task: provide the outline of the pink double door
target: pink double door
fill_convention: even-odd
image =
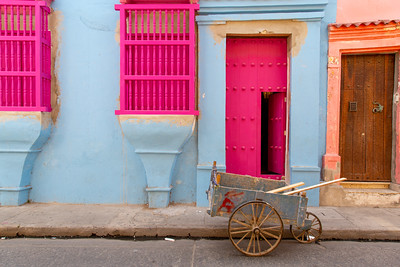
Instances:
[[[226,46],[226,160],[227,172],[273,179],[281,179],[285,174],[286,130],[286,105],[287,83],[287,38],[228,38]]]

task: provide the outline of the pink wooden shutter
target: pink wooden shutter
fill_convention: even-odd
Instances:
[[[196,114],[195,107],[195,10],[199,9],[198,5],[188,4],[126,4],[124,5],[116,5],[116,10],[120,10],[120,47],[120,73],[121,77],[120,88],[120,109],[115,114]]]
[[[51,35],[48,29],[48,17],[50,10],[44,1],[22,1],[0,0],[0,110],[5,111],[51,111]]]

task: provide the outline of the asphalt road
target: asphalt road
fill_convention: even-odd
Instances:
[[[0,266],[119,266],[237,266],[381,266],[399,266],[400,252],[400,242],[365,242],[343,241],[323,241],[318,244],[301,244],[293,240],[283,240],[277,248],[267,256],[253,258],[245,256],[238,252],[231,244],[229,240],[177,240],[173,241],[159,240],[144,241],[140,240],[82,239],[31,239],[17,238],[0,240]]]

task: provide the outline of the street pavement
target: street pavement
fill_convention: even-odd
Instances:
[[[190,239],[184,239],[172,241],[160,240],[119,240],[104,238],[81,238],[77,239],[41,238],[13,238],[0,241],[0,267],[16,266],[21,267],[42,267],[79,266],[92,267],[106,266],[115,267],[131,266],[158,267],[162,266],[193,267],[207,267],[250,266],[254,267],[279,266],[306,266],[332,266],[345,267],[375,266],[379,267],[388,266],[399,267],[399,260],[400,242],[333,241],[321,241],[317,243],[301,244],[294,240],[282,240],[277,248],[267,255],[260,257],[247,257],[235,249],[230,240]]]
[[[32,237],[103,237],[107,236],[118,237],[170,237],[227,238],[227,232],[228,218],[218,217],[210,217],[207,213],[207,208],[197,207],[190,205],[171,205],[167,208],[159,209],[150,209],[145,205],[113,205],[47,204],[29,203],[18,207],[12,207],[4,206],[0,207],[0,238],[21,236]],[[396,241],[400,240],[400,208],[335,207],[308,207],[308,211],[317,215],[321,220],[323,230],[321,240],[389,240]],[[291,237],[287,225],[284,237]]]

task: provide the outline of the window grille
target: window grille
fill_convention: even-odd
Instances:
[[[124,5],[116,5],[116,10],[120,10],[120,44],[121,48],[120,55],[120,70],[121,74],[120,95],[120,109],[115,114],[195,114],[195,12],[198,8],[198,4],[126,4]]]
[[[45,1],[28,1],[0,0],[0,111],[51,111],[51,36],[48,26],[48,17],[50,10]]]

